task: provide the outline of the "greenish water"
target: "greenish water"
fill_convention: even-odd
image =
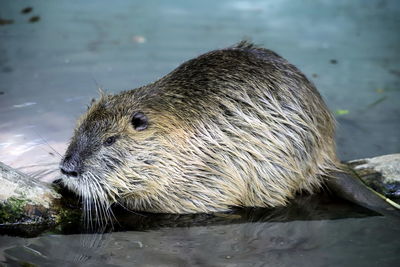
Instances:
[[[152,81],[166,74],[184,61],[210,50],[228,46],[244,38],[248,38],[275,51],[296,65],[314,82],[338,120],[337,144],[340,158],[346,160],[400,152],[400,2],[395,0],[279,1],[209,1],[104,1],[0,1],[0,88],[0,160],[14,167],[24,167],[34,164],[58,163],[59,158],[49,145],[62,154],[71,135],[75,120],[85,109],[91,98],[98,95],[97,88],[102,87],[111,92],[134,88]],[[87,264],[142,265],[255,266],[395,266],[400,259],[399,224],[386,217],[374,216],[354,217],[348,211],[348,218],[303,218],[282,222],[259,222],[243,221],[233,224],[188,226],[118,232],[101,235],[65,235],[47,234],[34,238],[21,238],[0,236],[0,261],[11,265],[24,261],[46,266]],[[21,10],[28,6],[34,9],[30,12],[22,15]],[[85,245],[88,240],[93,240],[94,245]],[[9,25],[4,20],[13,20]],[[24,172],[34,168],[23,168]]]

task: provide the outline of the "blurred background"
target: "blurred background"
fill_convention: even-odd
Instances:
[[[171,1],[110,1],[102,0],[80,1],[12,1],[0,0],[0,161],[15,167],[25,167],[36,164],[57,163],[64,151],[74,128],[75,121],[86,108],[92,98],[97,97],[99,86],[111,92],[135,88],[160,78],[185,61],[210,50],[229,46],[243,39],[247,39],[273,50],[297,66],[314,82],[338,121],[337,142],[339,156],[343,161],[391,153],[400,152],[400,0],[334,0],[305,0],[291,1],[287,0],[251,1],[240,0],[198,1],[177,0]]]

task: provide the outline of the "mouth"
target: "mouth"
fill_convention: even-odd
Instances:
[[[71,177],[67,175],[63,174],[60,178],[52,183],[58,186],[63,190],[66,190],[71,192],[79,196],[83,196],[79,193],[81,192],[80,187],[80,177]]]
[[[99,177],[94,177],[90,172],[86,172],[75,177],[71,177],[68,175],[64,175],[59,179],[53,182],[53,183],[59,187],[61,191],[60,193],[63,197],[73,195],[76,200],[78,198],[81,203],[83,210],[83,217],[85,225],[93,221],[97,221],[98,224],[102,224],[112,222],[113,218],[113,214],[111,210],[111,206],[115,201],[111,194],[110,190],[107,190],[107,186],[105,183],[101,183]]]

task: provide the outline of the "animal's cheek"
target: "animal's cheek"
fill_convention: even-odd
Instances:
[[[117,192],[118,196],[121,198],[138,197],[139,195],[146,194],[149,190],[148,184],[145,178],[135,171],[125,172],[121,169],[120,172],[116,172],[112,174],[106,175],[104,182],[111,187],[113,191]]]
[[[100,156],[98,152],[94,153],[88,157],[85,158],[82,163],[83,164],[85,168],[90,169],[94,167],[98,167],[100,165],[100,161],[101,155]]]
[[[98,180],[102,177],[103,177],[105,169],[106,169],[106,164],[103,159],[101,155],[98,154],[100,153],[93,153],[93,154],[86,158],[82,161],[82,168],[83,172],[82,173],[82,177],[84,177],[84,179],[94,179]]]

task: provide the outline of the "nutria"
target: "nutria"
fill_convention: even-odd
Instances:
[[[64,185],[84,198],[86,205],[94,202],[96,209],[104,209],[117,202],[131,210],[164,213],[190,213],[228,211],[232,206],[247,207],[273,207],[285,205],[299,192],[312,193],[320,189],[329,173],[341,169],[335,151],[335,121],[314,85],[297,68],[275,53],[247,42],[242,42],[234,46],[209,52],[186,62],[160,80],[145,86],[113,95],[102,94],[79,120],[72,139],[60,166]]]

